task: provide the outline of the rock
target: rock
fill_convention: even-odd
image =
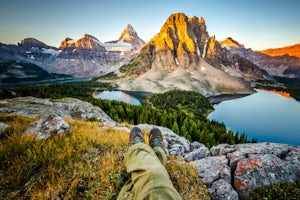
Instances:
[[[249,195],[251,191],[257,188],[263,187],[278,183],[295,183],[295,179],[291,179],[290,175],[292,172],[286,166],[286,162],[274,155],[267,154],[265,155],[251,155],[250,158],[243,159],[242,161],[238,162],[234,176],[234,185],[240,197],[245,197]]]
[[[206,157],[210,155],[210,152],[208,148],[206,147],[201,147],[196,149],[195,149],[189,153],[185,154],[184,157],[186,161],[192,161],[199,160]]]
[[[231,184],[232,179],[231,172],[231,168],[229,167],[224,167],[222,171],[220,173],[220,178],[224,180],[230,184]]]
[[[190,150],[192,151],[199,148],[204,147],[205,147],[205,145],[197,141],[195,141],[191,143],[190,146]]]
[[[300,180],[300,147],[285,144],[269,143],[264,143],[238,144],[237,145],[221,144],[215,146],[210,149],[211,157],[207,157],[194,162],[198,170],[198,174],[204,183],[208,183],[210,193],[214,199],[221,199],[228,198],[223,193],[221,183],[227,182],[233,190],[235,188],[240,198],[244,198],[248,196],[253,189],[268,186],[277,183],[293,183],[297,180]],[[228,199],[232,198],[235,199],[234,195]],[[235,187],[231,186],[232,183]],[[189,154],[185,154],[186,157]]]
[[[229,183],[221,179],[216,181],[212,184],[212,186],[208,190],[212,197],[212,199],[217,200],[238,200],[239,198],[237,193]]]
[[[210,156],[212,157],[207,157],[193,162],[195,165],[198,171],[198,174],[201,179],[202,183],[207,184],[208,186],[212,185],[213,182],[217,180],[221,177],[221,172],[225,169],[223,168],[228,168],[228,158],[227,160],[226,156]]]
[[[227,156],[230,160],[230,167],[234,168],[235,167],[237,162],[251,154],[273,154],[281,158],[285,157],[289,151],[289,150],[291,146],[283,144],[269,143],[264,142],[266,143],[243,144],[232,145],[224,144],[220,144],[211,148],[211,154],[215,156],[222,155],[227,155]]]
[[[0,135],[3,133],[8,126],[6,123],[2,122],[0,122]]]
[[[184,148],[184,152],[189,152],[190,150],[190,142],[186,139],[183,137],[178,137],[176,143],[181,144]]]
[[[220,144],[216,146],[213,146],[210,150],[210,151],[213,156],[217,156],[226,155],[228,153],[230,153],[234,151],[235,150],[234,146],[233,146],[226,144]]]
[[[71,128],[62,118],[55,114],[50,114],[50,115],[36,122],[34,122],[26,129],[25,134],[30,134],[40,139],[46,139],[51,136],[59,135],[60,136],[69,135],[71,132]]]
[[[67,117],[72,119],[93,120],[95,119],[101,122],[106,126],[116,126],[116,122],[111,119],[102,109],[87,102],[82,101],[77,99],[69,98],[61,99],[54,102],[49,99],[45,99],[30,97],[20,97],[22,98],[7,99],[5,103],[3,103],[0,109],[0,113],[11,113],[13,114],[27,116],[35,118],[36,117],[44,117],[53,113],[54,113],[62,117]]]

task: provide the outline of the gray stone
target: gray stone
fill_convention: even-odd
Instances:
[[[227,160],[226,156],[210,156],[212,157],[207,157],[193,162],[195,165],[198,171],[198,174],[201,179],[202,183],[206,184],[210,186],[213,182],[220,178],[221,175],[220,175],[223,170],[228,167],[228,158]]]
[[[199,160],[206,157],[210,155],[210,151],[209,150],[207,147],[202,147],[198,148],[189,153],[185,154],[185,156],[184,156],[186,161],[192,161]]]
[[[55,114],[50,114],[50,115],[36,122],[31,123],[29,127],[26,129],[25,134],[30,134],[40,139],[45,139],[51,136],[57,135],[61,136],[65,135],[69,135],[71,132],[71,128],[62,118]]]
[[[236,170],[234,174],[234,185],[240,197],[245,197],[249,195],[251,191],[257,188],[268,186],[273,184],[285,182],[286,183],[294,183],[296,179],[291,179],[290,173],[292,173],[286,166],[286,162],[274,155],[268,154],[263,155],[250,155],[250,157],[242,160],[239,162],[237,164]]]
[[[216,156],[227,155],[225,154],[230,153],[234,151],[235,149],[233,145],[224,144],[220,144],[216,146],[213,146],[210,150],[210,151],[213,156]]]
[[[212,197],[212,199],[217,200],[238,200],[239,198],[237,193],[233,188],[230,183],[229,183],[222,179],[215,181],[212,185],[208,190]]]
[[[224,167],[222,171],[220,173],[220,178],[224,180],[230,184],[231,184],[232,177],[231,174],[231,168],[229,167]]]
[[[179,156],[183,157],[185,151],[184,150],[184,146],[180,144],[173,144],[171,145],[170,145],[168,149],[170,157],[171,156]]]
[[[197,141],[195,141],[191,143],[190,146],[190,151],[192,151],[199,148],[204,147],[205,147],[205,145]]]
[[[3,133],[8,126],[6,123],[2,122],[0,122],[0,135]]]
[[[87,102],[82,101],[77,99],[69,98],[61,99],[54,102],[49,99],[43,99],[31,97],[22,97],[20,98],[8,99],[3,103],[1,104],[0,113],[11,113],[13,114],[27,116],[35,118],[36,117],[44,117],[50,114],[54,113],[62,117],[67,117],[73,119],[91,120],[96,119],[101,122],[106,126],[116,126],[116,122],[111,119],[102,109]]]

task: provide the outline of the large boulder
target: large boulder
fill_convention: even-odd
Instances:
[[[202,183],[206,184],[209,186],[211,186],[213,182],[221,178],[221,175],[227,178],[231,174],[229,169],[229,172],[228,169],[228,159],[225,157],[227,156],[211,156],[193,162],[195,165],[198,171],[198,174],[201,179]],[[222,172],[224,172],[225,169],[226,175]]]
[[[208,190],[212,197],[212,199],[217,200],[238,200],[239,198],[237,193],[233,188],[231,184],[227,182],[222,179],[218,179],[220,180],[215,181],[212,185]]]
[[[209,149],[207,147],[203,146],[192,150],[190,153],[187,153],[184,155],[185,161],[192,161],[199,160],[206,157],[210,155]]]
[[[46,139],[51,136],[59,135],[60,136],[69,135],[71,132],[71,128],[62,118],[55,114],[51,114],[46,117],[38,121],[31,123],[29,127],[26,129],[25,133],[28,134],[34,135],[36,137],[40,139]]]
[[[103,125],[110,126],[116,126],[116,122],[111,119],[100,107],[93,105],[87,102],[72,98],[67,98],[61,99],[54,101],[49,100],[51,99],[44,99],[32,97],[19,97],[21,98],[7,99],[1,102],[0,113],[8,113],[25,116],[36,118],[34,117],[44,117],[54,113],[62,117],[65,117],[73,119],[92,120],[97,120],[103,123]]]
[[[220,144],[211,148],[210,151],[212,156],[216,157],[224,156],[229,161],[228,166],[233,175],[232,177],[220,176],[220,178],[229,183],[230,178],[235,189],[241,198],[247,197],[254,189],[267,186],[278,183],[294,183],[298,180],[300,180],[300,146],[293,146],[285,144],[272,143],[268,143],[236,144],[238,145]],[[216,181],[213,181],[211,188],[209,190],[214,198],[218,199],[221,196],[217,193],[221,191],[215,191],[213,186]],[[206,169],[206,172],[199,171],[199,177],[201,178],[205,173],[208,175],[215,171],[213,167]],[[199,164],[199,160],[195,162]],[[214,179],[214,176],[210,177]],[[204,158],[209,159],[210,157]]]
[[[3,133],[8,126],[6,123],[2,122],[0,122],[0,135]]]
[[[250,155],[250,157],[242,160],[239,162],[237,164],[236,170],[234,174],[234,185],[240,197],[245,197],[249,195],[251,191],[257,188],[268,186],[278,183],[295,183],[295,180],[289,176],[293,173],[287,168],[287,164],[282,160],[276,156],[269,154],[263,155]]]

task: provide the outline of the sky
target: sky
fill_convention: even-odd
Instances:
[[[94,36],[102,42],[117,40],[122,31],[127,24],[131,24],[143,40],[147,41],[157,34],[169,15],[179,12],[183,12],[189,17],[195,16],[199,17],[204,17],[209,35],[215,35],[217,40],[221,41],[227,37],[231,37],[248,47],[257,50],[287,46],[300,42],[300,0],[294,0],[186,0],[71,0],[0,0],[0,42],[7,44],[16,44],[26,37],[33,37],[51,46],[58,47],[63,40],[67,37],[77,39],[81,37],[86,33]]]

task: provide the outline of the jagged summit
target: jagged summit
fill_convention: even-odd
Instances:
[[[128,24],[124,30],[122,32],[119,38],[119,40],[127,41],[128,40],[132,38],[130,37],[136,37],[138,36],[136,32],[132,26],[131,24]]]
[[[231,48],[231,47],[234,48],[244,48],[244,45],[239,43],[239,42],[230,37],[227,37],[224,41],[220,41],[220,43],[223,47],[224,46]]]
[[[102,46],[97,38],[93,36],[88,34],[84,34],[83,37],[76,40],[74,40],[70,38],[67,37],[64,41],[63,40],[60,46],[60,49],[69,48],[78,48],[87,49],[91,49],[99,51],[105,51],[105,48]]]
[[[22,40],[20,45],[23,47],[28,48],[36,47],[41,48],[46,48],[49,46],[44,43],[34,38],[26,38]]]
[[[134,28],[133,28],[131,24],[128,24],[124,30],[122,32],[119,38],[119,42],[120,41],[126,42],[132,44],[134,49],[137,50],[141,48],[145,43],[138,35]]]
[[[199,22],[202,24],[205,24],[205,21],[203,17],[201,17]]]
[[[201,57],[205,57],[206,51],[206,45],[209,39],[209,37],[203,17],[200,21],[198,17],[189,18],[183,13],[177,13],[169,16],[158,34],[154,37],[145,45],[141,51],[142,62],[143,68],[141,69],[146,71],[150,68],[154,67],[159,68],[167,72],[171,72],[175,70],[178,66],[187,67],[192,66],[196,66],[199,61]]]

